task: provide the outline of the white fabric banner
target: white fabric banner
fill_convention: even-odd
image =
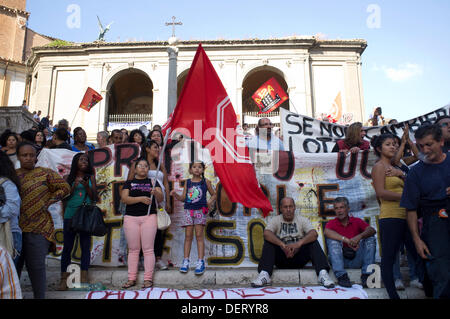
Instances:
[[[346,156],[336,153],[326,153],[312,154],[285,152],[276,152],[257,157],[259,162],[255,164],[257,177],[263,190],[272,204],[274,211],[264,219],[260,211],[244,207],[240,204],[230,202],[226,194],[215,175],[208,151],[186,140],[173,149],[169,163],[169,187],[181,193],[184,180],[189,178],[188,165],[191,157],[202,159],[207,166],[205,177],[213,182],[217,193],[217,212],[215,216],[208,216],[205,231],[205,255],[208,266],[222,266],[255,267],[261,255],[263,243],[263,231],[269,220],[278,214],[279,201],[286,196],[294,197],[298,213],[309,219],[319,235],[319,241],[326,253],[326,248],[323,232],[326,222],[334,216],[332,201],[336,196],[346,196],[350,202],[350,210],[353,216],[363,218],[377,230],[379,209],[369,174],[376,158],[368,151]],[[100,201],[96,204],[105,212],[105,219],[110,231],[103,237],[94,237],[91,256],[91,265],[118,266],[124,263],[119,262],[122,216],[119,211],[120,191],[128,173],[128,164],[138,156],[139,148],[137,144],[122,144],[88,152],[94,164]],[[183,259],[184,229],[181,225],[183,217],[183,203],[179,201],[172,201],[173,212],[171,216],[172,224],[166,232],[163,259],[178,267]],[[63,176],[68,174],[74,152],[66,150],[54,150],[44,149],[39,156],[38,166],[47,166],[58,172]],[[58,251],[55,256],[60,256],[62,248],[62,215],[61,206],[54,205],[51,210],[54,216]],[[197,246],[194,239],[191,254],[191,260],[197,260]],[[80,259],[80,249],[76,244],[73,254],[74,262]]]
[[[114,299],[118,300],[125,299],[183,299],[210,300],[227,299],[234,300],[239,299],[243,300],[252,299],[345,299],[369,299],[367,294],[360,285],[353,285],[352,288],[347,288],[339,287],[328,289],[320,286],[304,287],[275,287],[253,288],[236,288],[180,290],[169,288],[149,288],[144,290],[128,291],[92,291],[87,294],[86,299]]]
[[[280,109],[281,126],[284,145],[284,149],[296,152],[317,153],[324,153],[331,152],[337,140],[345,138],[346,126],[325,122],[306,116],[294,113],[281,108]],[[414,133],[421,124],[427,121],[433,123],[437,117],[450,114],[450,104],[434,111],[407,121],[389,125],[373,127],[364,127],[367,133],[365,139],[370,142],[370,140],[373,136],[388,132],[396,135],[400,137],[403,135],[403,130],[405,123],[409,123],[411,140],[414,140]]]

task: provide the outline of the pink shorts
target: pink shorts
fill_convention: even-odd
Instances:
[[[184,217],[183,222],[181,226],[184,227],[194,225],[206,225],[206,216],[208,212],[208,210],[205,206],[204,208],[197,210],[192,210],[184,209]]]

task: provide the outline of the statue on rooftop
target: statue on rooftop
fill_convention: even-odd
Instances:
[[[107,28],[104,28],[101,22],[99,17],[97,16],[99,26],[100,30],[97,40],[98,41],[105,41],[104,38],[105,35],[108,30],[109,32],[111,25],[114,23],[112,22],[105,27]]]

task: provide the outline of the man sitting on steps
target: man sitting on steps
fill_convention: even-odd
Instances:
[[[345,197],[337,197],[333,202],[336,218],[327,223],[324,232],[326,239],[330,261],[335,275],[338,280],[338,284],[343,287],[352,287],[351,283],[345,268],[361,268],[361,279],[363,287],[367,287],[367,279],[370,274],[367,270],[368,266],[375,263],[376,241],[374,235],[377,231],[361,219],[349,216],[349,200]]]
[[[315,269],[320,284],[327,288],[334,288],[334,282],[329,278],[328,273],[330,269],[327,259],[317,239],[318,235],[308,219],[295,214],[296,209],[294,200],[289,197],[284,197],[280,203],[280,208],[281,214],[272,218],[264,231],[264,242],[262,254],[258,267],[259,276],[251,283],[252,287],[263,287],[271,284],[271,277],[274,265],[281,269],[299,269],[303,267],[311,260]]]

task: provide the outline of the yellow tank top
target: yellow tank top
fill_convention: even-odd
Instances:
[[[380,219],[385,218],[395,218],[406,219],[406,212],[405,208],[400,207],[400,201],[396,201],[386,200],[380,199]],[[391,177],[385,176],[385,189],[389,191],[397,193],[402,194],[404,185],[404,181],[400,178],[395,176]]]

